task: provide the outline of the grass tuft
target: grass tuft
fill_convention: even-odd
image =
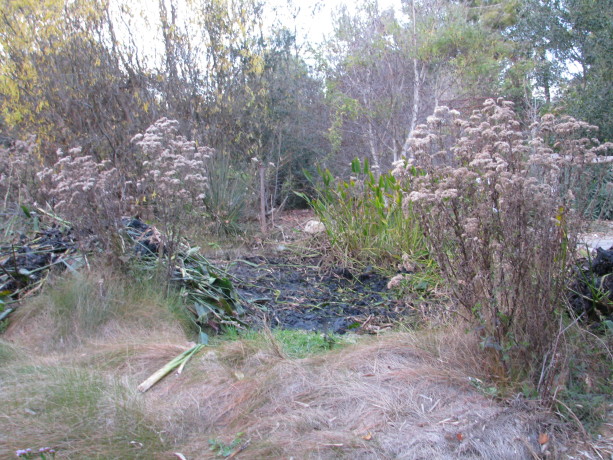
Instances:
[[[13,361],[18,359],[23,353],[14,345],[10,343],[0,339],[0,366],[7,364]]]
[[[0,370],[0,377],[6,388],[0,395],[0,403],[11,422],[3,429],[5,437],[0,444],[0,456],[7,459],[9,454],[23,446],[40,445],[49,445],[54,447],[60,458],[100,458],[111,459],[134,458],[150,458],[153,454],[164,450],[165,446],[159,435],[160,427],[145,415],[145,406],[127,381],[92,370],[56,363],[52,365],[29,365],[19,364]]]
[[[274,354],[293,359],[300,359],[324,353],[357,342],[355,336],[322,333],[309,331],[299,330],[278,329],[261,331],[251,330],[240,332],[234,328],[227,328],[224,334],[217,339],[217,344],[223,344],[228,341],[240,341],[238,348],[243,351],[249,349],[253,351],[265,348],[271,348]]]
[[[178,295],[167,295],[165,290],[147,281],[134,283],[109,270],[91,270],[91,271],[54,280],[47,288],[43,294],[27,301],[14,314],[12,320],[13,324],[8,328],[7,337],[11,339],[18,339],[32,345],[39,350],[67,350],[91,341],[102,343],[113,340],[113,336],[122,334],[126,330],[139,331],[148,330],[150,334],[165,337],[169,334],[181,337],[194,332],[189,314],[181,305],[181,300]]]

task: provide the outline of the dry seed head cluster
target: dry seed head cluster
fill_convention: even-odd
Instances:
[[[144,171],[143,177],[137,182],[137,186],[141,193],[154,194],[162,199],[167,199],[179,204],[188,204],[196,208],[202,206],[207,180],[203,173],[208,159],[213,155],[214,150],[208,147],[200,147],[179,134],[178,121],[162,118],[147,129],[145,133],[134,136],[132,142],[142,150]]]
[[[36,175],[38,180],[35,189],[39,190],[42,197],[61,215],[83,229],[96,233],[104,232],[115,225],[120,217],[146,206],[160,219],[180,218],[187,210],[199,209],[202,205],[207,183],[207,179],[204,173],[207,160],[214,154],[213,149],[199,146],[179,134],[179,122],[162,117],[143,133],[133,137],[132,142],[137,151],[130,162],[118,166],[108,159],[99,161],[91,154],[83,154],[81,147],[72,148],[66,152],[58,149],[56,162],[52,166],[40,169]],[[30,147],[10,150],[10,156],[4,149],[0,149],[0,162],[13,161],[12,173],[14,177],[23,177],[26,166],[32,166],[33,140]],[[14,161],[18,153],[23,161]]]
[[[129,201],[129,197],[125,195],[119,171],[111,165],[109,160],[98,162],[90,155],[82,155],[81,147],[75,147],[66,152],[57,150],[57,160],[53,167],[43,168],[38,174],[42,187],[50,203],[56,211],[77,225],[85,223],[92,225],[95,220],[113,219],[112,216],[121,216],[121,203]]]

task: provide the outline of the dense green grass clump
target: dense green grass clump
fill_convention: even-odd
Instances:
[[[331,172],[327,170],[320,170],[321,179],[316,198],[309,201],[317,216],[325,226],[335,257],[345,264],[372,265],[380,267],[388,267],[398,262],[402,253],[410,255],[412,259],[426,261],[428,253],[420,227],[410,208],[403,206],[403,190],[391,173],[375,174],[370,168],[368,161],[355,159],[352,163],[352,177],[348,180],[335,180]]]

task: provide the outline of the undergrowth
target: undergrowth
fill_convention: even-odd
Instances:
[[[316,190],[316,199],[305,198],[314,210],[318,218],[324,225],[336,260],[345,265],[355,264],[365,266],[389,267],[398,263],[400,254],[406,253],[414,260],[427,261],[428,253],[419,224],[402,206],[403,193],[400,185],[391,173],[376,175],[371,171],[368,161],[355,159],[352,163],[352,177],[348,180],[336,180],[329,170],[319,169],[320,183]]]
[[[328,351],[341,348],[356,341],[355,336],[322,333],[299,330],[278,329],[270,330],[254,330],[240,331],[232,327],[224,329],[224,334],[218,337],[214,344],[222,345],[228,341],[235,341],[239,340],[257,347],[269,345],[273,342],[273,346],[276,346],[283,356],[290,358],[299,359],[327,352]]]
[[[204,195],[202,199],[205,212],[206,226],[214,235],[226,237],[243,233],[243,227],[242,222],[249,204],[250,178],[249,174],[235,170],[232,166],[228,155],[220,153],[212,158],[206,165],[207,181]]]
[[[19,355],[19,351],[14,345],[10,343],[0,339],[0,366],[3,366],[12,361],[18,359]]]
[[[157,452],[164,450],[165,445],[158,434],[161,428],[145,416],[145,405],[128,382],[118,377],[112,377],[94,370],[80,368],[58,362],[51,365],[29,365],[22,355],[19,362],[0,368],[0,376],[4,389],[0,394],[0,401],[5,415],[12,420],[3,433],[7,437],[0,444],[0,452],[8,458],[9,452],[19,450],[22,446],[43,445],[52,445],[61,458],[105,458],[112,459],[135,458],[151,458]]]
[[[558,413],[571,423],[581,422],[581,428],[596,436],[603,423],[607,422],[613,399],[613,332],[606,330],[591,332],[589,329],[579,326],[569,328],[567,342],[568,374],[559,389],[556,406]]]

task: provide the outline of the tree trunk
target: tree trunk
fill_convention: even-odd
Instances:
[[[412,36],[413,40],[413,51],[415,54],[413,61],[413,74],[414,79],[413,86],[413,103],[410,129],[402,149],[401,155],[408,158],[409,148],[409,141],[414,130],[417,122],[420,98],[421,82],[420,72],[418,68],[417,49],[416,17],[415,10],[415,1],[412,0],[411,3],[413,30]]]
[[[374,132],[372,127],[372,123],[369,122],[368,129],[368,135],[369,133],[368,139],[371,152],[373,167],[375,177],[379,177],[381,170],[380,162],[379,159],[379,155],[376,149],[376,145]]]
[[[260,187],[260,225],[262,234],[265,234],[267,232],[266,209],[266,204],[265,181],[265,177],[266,165],[261,161],[259,165]]]

